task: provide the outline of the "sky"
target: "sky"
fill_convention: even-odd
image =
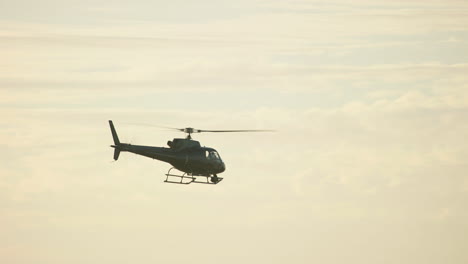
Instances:
[[[468,264],[468,161],[468,2],[463,0],[408,0],[402,1],[338,0],[240,1],[51,0],[0,1],[0,262],[9,264],[102,263],[339,263]],[[140,145],[165,146],[167,141],[184,135],[135,123],[206,129],[276,129],[276,133],[202,134],[193,135],[202,145],[217,148],[227,168],[219,185],[179,185],[163,183],[169,164],[124,152],[115,163],[108,120],[113,120],[121,141]]]

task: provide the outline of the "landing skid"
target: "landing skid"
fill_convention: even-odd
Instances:
[[[221,177],[216,176],[218,175],[202,175],[190,173],[185,173],[185,171],[182,175],[172,174],[170,173],[173,168],[174,170],[174,166],[167,172],[169,173],[165,174],[167,176],[165,181],[163,181],[167,183],[182,184],[198,183],[203,184],[216,184],[222,181],[224,179]],[[206,181],[197,180],[197,177],[205,177]],[[175,180],[172,178],[179,179],[181,180]]]

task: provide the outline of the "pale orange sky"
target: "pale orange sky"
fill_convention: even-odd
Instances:
[[[37,263],[325,263],[389,263],[460,264],[468,262],[467,243],[468,157],[468,5],[467,1],[170,1],[51,1],[21,1],[0,2],[0,231],[0,263],[16,264]],[[113,119],[121,141],[164,147],[167,141],[182,134],[130,124],[139,123],[207,129],[277,129],[277,133],[256,134],[194,135],[202,144],[217,149],[227,166],[223,182],[215,186],[196,185],[182,186],[162,183],[170,165],[124,152],[117,162],[113,162],[108,120]]]

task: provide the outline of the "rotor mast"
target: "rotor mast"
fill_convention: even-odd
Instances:
[[[187,128],[184,128],[179,130],[188,134],[186,138],[190,140],[191,138],[192,140],[191,134],[193,133],[197,133],[202,132],[198,130],[190,127]]]

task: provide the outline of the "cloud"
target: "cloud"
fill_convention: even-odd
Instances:
[[[225,261],[244,262],[243,253],[260,262],[266,254],[274,261],[338,263],[348,262],[375,263],[379,261],[441,263],[446,256],[459,256],[468,217],[464,205],[468,192],[466,176],[468,87],[466,74],[464,2],[453,1],[449,4],[436,1],[380,2],[364,1],[308,1],[235,3],[235,8],[212,16],[209,8],[184,20],[177,19],[183,12],[152,18],[153,10],[148,7],[138,20],[139,10],[158,3],[135,5],[122,2],[114,8],[76,3],[78,11],[68,8],[67,13],[73,18],[52,17],[53,23],[43,19],[51,10],[30,11],[31,18],[18,13],[5,17],[0,24],[0,113],[1,161],[0,182],[3,223],[8,239],[0,242],[7,246],[2,260],[22,261],[16,252],[27,252],[34,261],[85,262],[94,258],[103,262],[134,261],[137,257],[155,260],[218,262],[220,256],[235,255]],[[195,186],[183,189],[162,183],[169,165],[123,152],[118,162],[112,162],[112,140],[107,122],[113,118],[122,141],[163,147],[169,139],[183,135],[128,124],[133,122],[206,129],[276,129],[277,133],[200,134],[193,137],[204,145],[216,148],[227,165],[223,183],[217,186]],[[192,244],[180,259],[174,260],[174,248],[182,240]],[[162,253],[155,257],[146,245],[160,248]],[[202,258],[206,245],[212,245],[208,258]],[[78,15],[84,13],[94,16],[85,22]],[[125,256],[113,254],[120,248],[127,248]],[[426,252],[437,252],[429,260]],[[452,38],[458,42],[443,42]]]

